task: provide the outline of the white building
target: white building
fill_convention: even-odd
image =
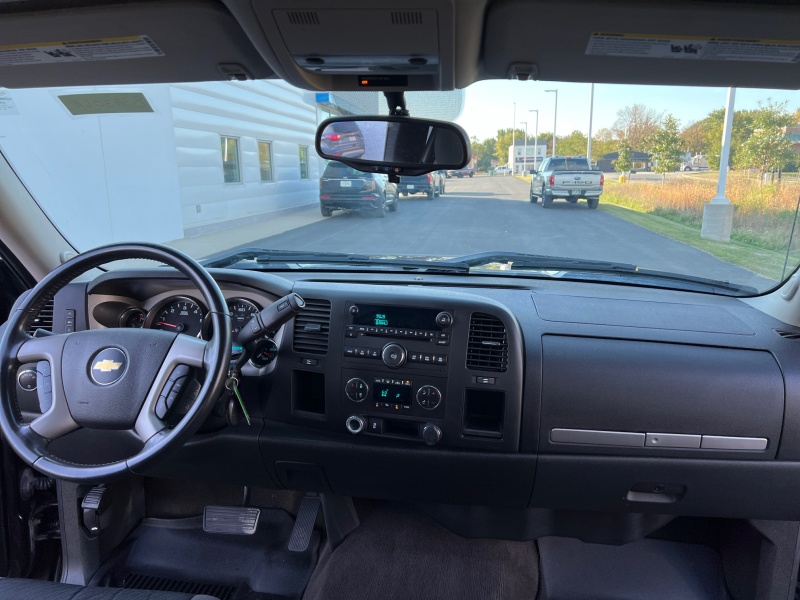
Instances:
[[[538,146],[535,145],[533,141],[529,141],[526,146],[524,140],[516,140],[514,146],[509,146],[508,153],[508,164],[510,168],[513,164],[513,172],[516,174],[521,174],[525,171],[538,167],[547,156],[547,145],[546,141],[538,141]],[[524,157],[526,150],[528,154]]]

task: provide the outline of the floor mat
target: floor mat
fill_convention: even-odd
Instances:
[[[298,600],[302,595],[317,561],[320,535],[315,531],[308,549],[303,552],[289,552],[287,548],[295,520],[286,512],[279,509],[262,509],[256,534],[250,535],[209,534],[202,530],[202,517],[175,520],[145,519],[95,577],[94,585],[204,593],[226,600]]]
[[[534,543],[462,538],[426,518],[407,513],[378,508],[366,512],[359,510],[362,525],[347,537],[343,543],[331,553],[327,547],[321,554],[319,564],[311,579],[303,600],[449,600],[535,600],[538,586],[538,554]]]

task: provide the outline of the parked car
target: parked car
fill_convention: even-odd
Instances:
[[[320,209],[323,216],[328,217],[332,215],[334,210],[350,210],[364,212],[370,212],[375,216],[380,218],[385,216],[386,209],[393,212],[397,210],[397,189],[395,184],[389,183],[386,175],[358,171],[337,161],[332,161],[327,164],[320,180]]]
[[[436,171],[428,174],[417,176],[404,176],[400,177],[400,182],[397,186],[398,196],[422,193],[426,195],[429,200],[441,195],[445,192],[445,174],[441,171]]]
[[[592,169],[586,157],[578,156],[556,156],[546,159],[542,165],[541,170],[533,172],[530,189],[530,202],[535,203],[541,198],[543,208],[549,208],[555,198],[562,198],[571,203],[575,203],[580,199],[586,199],[589,209],[596,209],[603,191],[604,183],[604,176],[602,172]]]
[[[462,168],[464,169],[452,170],[447,170],[447,177],[450,178],[457,177],[455,178],[470,177],[474,177],[474,170],[470,168]]]
[[[496,175],[507,175],[511,173],[511,169],[509,167],[505,166],[500,166],[502,167],[497,167],[494,171]]]
[[[356,122],[341,122],[331,124],[326,130],[320,141],[320,145],[324,153],[349,158],[361,158],[365,151],[365,146],[363,134]]]

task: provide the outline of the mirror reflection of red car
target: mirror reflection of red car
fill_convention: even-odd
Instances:
[[[320,138],[320,146],[323,152],[326,154],[348,158],[361,158],[365,151],[365,147],[363,135],[356,122],[345,122],[331,123]]]

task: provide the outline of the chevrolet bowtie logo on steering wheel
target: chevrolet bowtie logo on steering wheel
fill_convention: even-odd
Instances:
[[[111,385],[121,379],[127,370],[128,360],[127,356],[123,350],[119,348],[111,347],[102,350],[93,356],[87,367],[91,378],[96,384],[103,386]]]
[[[121,367],[123,363],[114,361],[109,359],[105,359],[105,360],[97,362],[93,367],[94,370],[98,370],[104,373],[117,370]]]

